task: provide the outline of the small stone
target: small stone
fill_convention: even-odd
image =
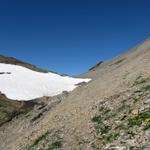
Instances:
[[[130,113],[134,116],[138,116],[140,112],[138,111],[140,110],[136,109],[134,110]]]
[[[145,110],[145,109],[146,108],[142,107],[138,110],[141,112]]]
[[[145,101],[144,100],[144,104],[150,104],[150,99],[149,99]]]

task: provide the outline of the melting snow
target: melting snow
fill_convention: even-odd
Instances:
[[[21,66],[6,64],[0,63],[0,73],[1,71],[0,78],[0,92],[4,94],[9,98],[15,100],[29,100],[45,96],[53,96],[61,93],[64,91],[71,91],[78,86],[75,85],[82,82],[88,82],[92,79],[83,79],[68,77],[66,76],[64,77],[54,73],[42,73],[34,71],[31,70]]]

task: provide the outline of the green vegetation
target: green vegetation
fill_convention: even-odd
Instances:
[[[135,125],[139,126],[143,123],[148,119],[150,119],[150,114],[146,112],[142,113],[137,116],[135,116],[133,117],[128,119],[128,126],[131,127],[135,126]]]
[[[110,112],[110,113],[105,116],[105,120],[109,119],[116,116],[118,114],[126,109],[129,110],[130,109],[130,105],[126,105],[124,102],[121,106],[111,111]]]
[[[96,116],[92,118],[92,122],[94,123],[94,128],[95,126],[96,133],[103,142],[103,144],[110,143],[115,140],[117,140],[120,134],[119,131],[116,130],[116,132],[113,132],[111,126],[108,126],[108,125],[104,123],[105,117],[101,117],[99,114],[98,116]],[[110,111],[111,110],[107,109],[104,111],[109,113]]]
[[[32,147],[36,146],[39,142],[43,140],[48,136],[49,132],[46,132],[46,133],[42,135],[38,138],[37,138],[31,147]]]
[[[103,145],[111,145],[115,144],[119,139],[120,143],[124,143],[123,139],[124,137],[130,140],[133,139],[138,139],[137,135],[143,134],[147,134],[147,132],[150,128],[150,113],[148,109],[148,105],[149,101],[144,102],[145,99],[149,99],[150,95],[150,86],[149,81],[150,83],[150,78],[144,78],[141,76],[139,76],[134,83],[134,85],[138,85],[129,90],[116,94],[105,99],[99,103],[97,109],[98,107],[97,115],[95,116],[91,119],[94,124],[95,132],[96,135],[95,138],[96,141],[92,143],[92,146],[96,148],[95,149],[100,147]],[[132,113],[132,116],[129,115]]]
[[[62,146],[63,146],[61,141],[57,141],[51,144],[51,146],[46,150],[54,150],[62,148]]]
[[[118,138],[120,134],[118,133],[111,133],[109,134],[104,136],[104,137],[107,142],[107,143],[111,143],[113,141],[118,139],[116,138]]]
[[[144,93],[141,89],[139,90],[134,91],[134,94],[132,94],[132,99],[133,97],[134,103],[135,103],[141,100],[144,95]]]
[[[145,91],[150,91],[150,85],[147,85],[141,88]]]
[[[106,125],[102,122],[102,117],[100,116],[96,116],[92,118],[92,122],[96,123],[95,124],[95,129],[97,134],[100,135],[98,134],[102,135],[108,133],[110,129],[110,127]]]
[[[94,122],[98,124],[102,123],[102,119],[100,115],[98,116],[96,116],[92,118],[92,122]]]
[[[148,125],[147,125],[142,129],[145,131],[150,129],[150,124]]]
[[[46,132],[42,135],[37,138],[34,142],[28,149],[29,150],[35,150],[39,148],[40,147],[44,150],[56,150],[62,148],[63,144],[62,143],[61,138],[57,137],[57,135],[53,134],[55,135],[51,135],[50,132],[46,131],[48,132]],[[49,140],[50,139],[52,140]],[[52,142],[53,141],[55,142]]]
[[[128,128],[127,133],[129,136],[131,138],[135,136],[135,134],[131,129],[130,131]]]
[[[36,139],[32,145],[28,148],[28,150],[32,150],[35,149],[36,146],[43,140],[45,140],[49,133],[50,132],[47,132],[45,133]]]
[[[102,123],[103,124],[96,125],[95,127],[97,135],[100,135],[98,134],[102,135],[108,133],[110,129],[110,127]]]

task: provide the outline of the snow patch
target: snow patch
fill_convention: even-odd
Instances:
[[[0,72],[8,73],[10,74],[1,74],[0,77],[0,92],[4,94],[9,98],[13,100],[30,100],[41,97],[46,96],[54,96],[59,94],[63,92],[64,91],[71,91],[76,88],[78,83],[84,82],[88,82],[92,79],[84,79],[74,78],[66,76],[61,76],[57,74],[49,72],[50,73],[42,73],[34,71],[31,70],[21,66],[0,63]]]

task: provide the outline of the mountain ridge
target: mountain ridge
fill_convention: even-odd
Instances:
[[[0,63],[4,63],[9,64],[19,65],[25,67],[34,71],[43,72],[43,73],[47,73],[49,71],[47,71],[35,66],[36,65],[31,65],[30,63],[26,63],[26,62],[20,60],[13,57],[6,56],[2,55],[0,55]]]

